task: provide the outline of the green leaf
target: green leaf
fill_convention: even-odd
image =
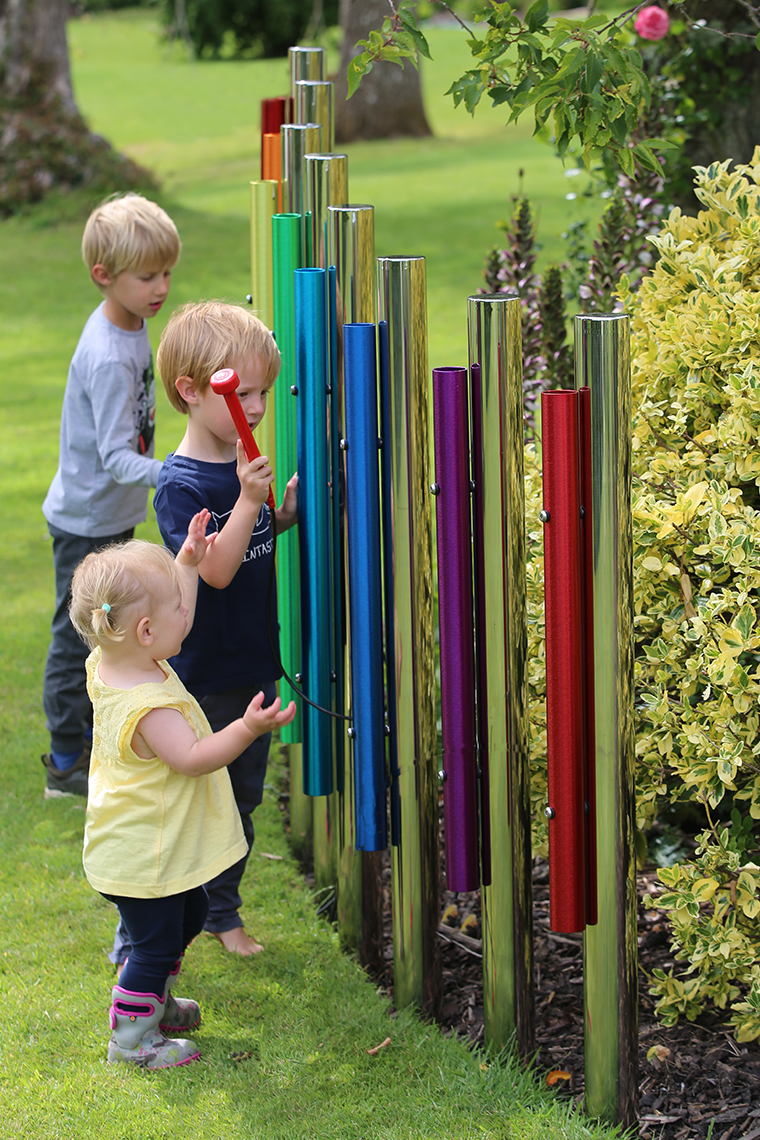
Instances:
[[[398,11],[399,20],[401,24],[411,37],[419,53],[428,59],[432,59],[426,38],[418,28],[413,10],[402,7]]]
[[[364,75],[368,74],[372,67],[372,63],[366,58],[367,52],[361,55],[353,58],[349,64],[347,71],[347,75],[348,91],[347,98],[350,98],[357,89]]]
[[[760,50],[760,33],[756,36],[755,41],[755,45],[758,50]]]
[[[524,20],[525,24],[530,32],[534,32],[543,27],[546,23],[548,12],[548,0],[536,0],[525,14]]]

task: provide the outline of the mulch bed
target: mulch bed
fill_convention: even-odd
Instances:
[[[674,1028],[664,1028],[654,1015],[654,1000],[649,996],[647,977],[655,967],[684,969],[673,957],[669,943],[667,920],[662,912],[645,908],[640,900],[638,914],[639,983],[639,1136],[651,1140],[683,1140],[710,1136],[710,1140],[760,1140],[760,1048],[757,1042],[739,1045],[733,1039],[726,1020],[707,1013],[692,1023],[682,1019]],[[534,950],[536,993],[536,1071],[553,1083],[559,1097],[582,1104],[584,1087],[582,935],[554,934],[549,929],[548,864],[543,859],[534,861]],[[443,995],[439,1021],[445,1034],[455,1034],[477,1048],[484,1038],[480,911],[480,892],[456,895],[442,890],[439,941]],[[383,864],[384,967],[374,977],[393,1003],[393,963],[389,858],[385,856]],[[646,867],[638,876],[639,900],[658,883],[656,867]],[[648,1059],[654,1045],[660,1047]],[[452,935],[463,941],[448,941]]]

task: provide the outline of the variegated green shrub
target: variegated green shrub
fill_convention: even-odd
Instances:
[[[677,956],[690,962],[686,979],[658,974],[653,985],[663,1019],[672,1023],[682,1013],[693,1020],[708,1002],[732,1010],[732,1022],[740,1041],[760,1036],[758,1005],[760,934],[760,868],[750,857],[758,845],[751,827],[760,817],[760,525],[760,147],[749,165],[730,169],[730,162],[697,169],[695,191],[704,208],[695,218],[673,211],[654,243],[661,257],[635,295],[622,283],[621,298],[632,319],[634,490],[634,562],[637,651],[637,778],[639,826],[648,827],[665,805],[692,799],[703,805],[707,822],[692,860],[659,872],[664,888],[657,905],[669,909]]]
[[[700,803],[706,820],[694,858],[659,872],[663,888],[656,905],[668,909],[677,957],[689,963],[685,976],[657,971],[652,983],[662,1018],[671,1025],[681,1014],[692,1020],[709,1004],[728,1010],[739,1041],[760,1037],[760,871],[755,858],[760,810],[760,271],[760,147],[749,165],[729,169],[730,163],[697,169],[696,192],[705,208],[694,218],[674,210],[653,242],[661,255],[654,269],[634,294],[624,278],[619,295],[632,319],[637,800],[638,826],[646,830],[666,808],[689,801]],[[526,454],[531,725],[536,849],[545,849],[542,807],[546,800],[542,537],[540,533],[540,462],[531,448]]]

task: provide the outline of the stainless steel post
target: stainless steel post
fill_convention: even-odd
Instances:
[[[481,773],[482,908],[485,1042],[501,1050],[515,1034],[519,1052],[525,1057],[532,1052],[534,1038],[529,743],[527,697],[527,651],[521,335],[520,298],[516,295],[474,295],[468,300],[469,356],[472,378],[471,409],[472,426],[473,526],[475,571],[478,747]]]
[[[344,436],[345,411],[343,337],[342,330],[345,323],[375,322],[374,210],[372,206],[327,206],[328,264],[336,267],[337,353],[336,369],[337,389],[332,395],[337,407],[339,438]],[[354,771],[351,738],[346,737],[343,756],[344,766],[342,784],[338,782],[337,807],[338,875],[338,928],[343,944],[353,951],[376,945],[381,933],[381,891],[379,857],[375,852],[356,852]],[[344,708],[351,713],[351,700],[348,662],[350,658],[350,611],[347,588],[348,572],[346,561],[345,515],[339,521],[338,530],[344,592],[343,601],[345,645],[343,675],[346,680]],[[372,876],[365,876],[368,888],[365,893],[362,887],[363,865],[366,861],[376,869],[377,885],[372,891]],[[341,482],[345,482],[345,465],[341,462]],[[364,935],[365,925],[372,928]]]
[[[328,207],[348,204],[348,157],[344,154],[313,153],[304,155],[305,222],[307,233],[307,239],[305,244],[306,256],[310,256],[309,264],[315,267],[327,268],[328,241],[327,237]]]
[[[295,84],[295,122],[300,123],[319,123],[322,128],[322,144],[326,151],[332,151],[334,144],[334,84],[330,81],[298,80]]]
[[[400,1007],[412,1004],[434,1012],[440,999],[435,941],[439,901],[437,822],[438,790],[436,754],[434,600],[432,561],[432,519],[429,464],[429,383],[427,349],[425,260],[421,257],[399,258],[378,258],[378,314],[380,322],[383,419],[384,517],[387,682],[392,763],[392,872],[395,1002]]]
[[[629,317],[625,314],[594,314],[575,317],[576,387],[590,389],[592,576],[593,600],[593,669],[598,925],[586,927],[584,942],[585,1065],[585,1107],[587,1114],[630,1127],[637,1116],[637,975],[634,765],[635,747],[633,720],[633,593],[631,491],[631,401]],[[588,526],[589,504],[584,504]]]
[[[281,172],[282,176],[282,203],[284,212],[304,214],[304,154],[321,152],[322,146],[322,136],[321,127],[317,124],[284,124],[280,131],[282,152]]]
[[[295,85],[298,80],[325,80],[326,52],[323,47],[305,47],[293,46],[288,49],[289,64],[291,79],[291,96],[295,98]]]

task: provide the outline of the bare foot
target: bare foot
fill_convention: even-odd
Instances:
[[[244,926],[240,926],[221,933],[213,933],[214,937],[229,951],[244,956],[250,956],[260,953],[264,948],[246,933]]]
[[[124,968],[127,963],[116,963],[116,977],[118,981]]]

